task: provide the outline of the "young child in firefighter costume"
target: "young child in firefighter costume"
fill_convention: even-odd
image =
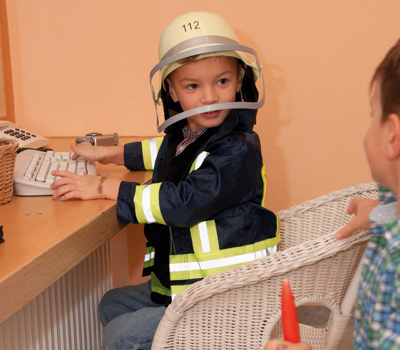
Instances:
[[[118,147],[94,147],[86,143],[71,146],[75,154],[104,163],[123,164],[131,170],[153,169],[152,185],[142,185],[105,177],[79,177],[66,172],[54,172],[63,178],[54,183],[55,197],[88,199],[97,198],[118,199],[118,217],[121,222],[145,223],[145,235],[147,239],[144,274],[151,274],[151,283],[110,290],[100,302],[100,317],[104,327],[103,349],[150,349],[154,333],[166,307],[175,295],[206,276],[261,258],[277,251],[280,241],[277,217],[264,207],[265,177],[259,137],[253,130],[257,112],[264,102],[264,90],[260,65],[253,50],[239,44],[231,27],[218,15],[205,12],[194,12],[180,16],[168,25],[161,37],[159,49],[160,61],[150,73],[153,98],[156,106],[158,132],[165,131],[165,136],[141,142],[137,142]],[[162,105],[165,122],[159,125],[157,105]],[[263,87],[260,99],[256,84],[257,78]],[[159,81],[152,85],[156,74]],[[254,62],[247,57],[254,56]]]

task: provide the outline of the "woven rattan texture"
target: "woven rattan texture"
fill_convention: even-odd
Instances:
[[[161,321],[155,336],[152,349],[233,349],[263,349],[265,343],[271,338],[282,338],[280,318],[280,298],[282,277],[288,277],[298,306],[312,302],[322,304],[331,310],[329,321],[325,328],[316,328],[306,325],[300,325],[302,340],[311,343],[314,350],[321,349],[328,350],[337,348],[352,313],[344,314],[340,308],[345,294],[364,252],[369,235],[368,231],[361,231],[346,239],[338,241],[334,236],[335,231],[350,221],[352,217],[345,213],[350,200],[355,197],[377,198],[377,184],[363,184],[330,193],[278,213],[280,220],[282,243],[282,250],[275,254],[206,278],[177,295]]]
[[[13,190],[13,180],[15,161],[18,147],[18,143],[17,141],[0,138],[0,205],[7,203],[11,201]]]

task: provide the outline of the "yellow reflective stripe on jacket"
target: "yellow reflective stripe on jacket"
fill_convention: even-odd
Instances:
[[[185,262],[178,262],[174,263],[171,261],[180,260],[178,255],[171,257],[170,272],[171,280],[182,281],[193,279],[202,279],[209,275],[215,274],[231,268],[234,266],[248,263],[272,254],[279,250],[279,242],[278,244],[261,250],[234,256],[212,260],[209,260],[201,262],[194,258],[194,254],[188,254],[184,256],[189,259]],[[191,284],[183,284],[171,285],[171,296],[172,300],[179,293],[187,289]],[[234,249],[239,249],[244,247],[231,248]]]
[[[245,246],[230,248],[203,254],[186,254],[174,255],[170,257],[170,273],[171,279],[176,281],[203,278],[208,275],[215,274],[228,269],[236,265],[239,265],[254,261],[278,251],[279,238],[275,237],[266,240]]]
[[[146,249],[144,260],[144,268],[147,268],[154,265],[155,250],[154,247],[150,246],[149,245]]]
[[[263,207],[265,207],[266,188],[266,179],[265,168],[265,164],[263,164],[263,166],[261,170],[261,174],[263,183],[263,195],[261,203],[262,208]]]
[[[163,286],[155,274],[152,271],[151,276],[151,291],[154,292],[167,296],[171,296],[171,290]]]
[[[162,182],[149,185],[140,185],[136,186],[136,191],[134,197],[135,214],[139,223],[156,223],[166,224],[162,216],[159,203],[159,193]]]
[[[190,169],[189,173],[193,172],[193,171],[198,169],[202,164],[204,160],[209,154],[209,152],[207,152],[203,151],[198,155],[192,164]]]
[[[163,137],[156,137],[158,138],[154,138],[147,140],[142,141],[142,152],[144,164],[146,170],[153,170],[154,168],[155,162],[158,152],[159,149],[163,140]]]
[[[205,221],[198,223],[200,224],[195,225],[190,228],[191,236],[193,244],[194,252],[197,253],[208,253],[212,251],[219,251],[219,245],[216,227],[215,220],[208,220],[210,221]]]
[[[183,291],[189,287],[191,286],[187,284],[185,285],[175,285],[171,286],[171,299],[173,300],[174,298],[178,293]]]

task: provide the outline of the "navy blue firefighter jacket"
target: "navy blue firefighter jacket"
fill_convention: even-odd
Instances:
[[[188,121],[182,121],[173,125],[166,130],[165,136],[139,142],[128,143],[124,147],[124,156],[125,166],[131,170],[153,170],[152,184],[146,185],[130,182],[121,182],[118,198],[118,218],[121,222],[144,223],[147,242],[143,275],[151,274],[152,282],[152,301],[168,304],[175,295],[197,281],[207,276],[263,257],[277,251],[280,242],[278,217],[264,206],[265,188],[265,174],[259,137],[253,130],[257,110],[231,110],[220,127],[210,128],[193,143],[186,147],[180,155],[176,156],[176,148],[183,139],[182,128]]]

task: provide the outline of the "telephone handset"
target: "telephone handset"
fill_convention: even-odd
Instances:
[[[6,138],[16,140],[19,144],[19,148],[32,148],[37,149],[49,145],[49,139],[29,131],[23,129],[12,123],[8,121],[0,121],[0,138]]]

